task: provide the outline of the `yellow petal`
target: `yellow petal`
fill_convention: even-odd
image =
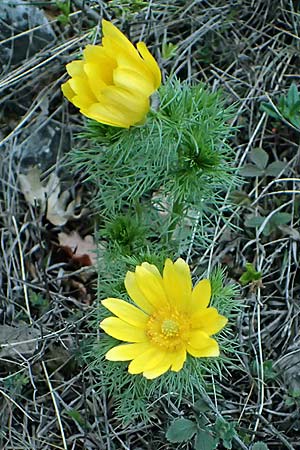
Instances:
[[[148,379],[152,379],[156,378],[160,376],[169,370],[171,365],[171,361],[167,358],[166,357],[163,361],[153,368],[145,371],[143,372],[143,376]]]
[[[165,359],[166,353],[158,348],[150,346],[152,344],[149,344],[149,348],[143,353],[139,355],[134,359],[131,362],[128,367],[128,372],[132,374],[138,374],[144,372],[142,371],[150,370],[159,364]]]
[[[116,121],[114,118],[110,120],[109,119],[106,115],[94,114],[96,113],[90,112],[89,107],[83,108],[83,106],[80,110],[81,113],[85,116],[98,122],[108,125],[118,127],[129,128],[130,125],[126,123],[126,126],[124,126],[123,122]]]
[[[123,341],[132,342],[144,342],[148,340],[143,329],[132,326],[120,319],[115,317],[109,317],[100,322],[100,326],[106,333],[115,338]]]
[[[107,104],[99,103],[94,103],[86,110],[82,110],[82,113],[91,118],[101,123],[124,128],[129,128],[131,124],[131,118],[126,116],[123,112],[119,110],[116,106]]]
[[[110,65],[116,64],[113,55],[108,55],[103,46],[99,45],[94,45],[88,44],[83,51],[84,61],[87,63],[98,64],[102,65],[106,62]],[[108,63],[107,59],[111,61]]]
[[[98,102],[91,105],[86,112],[89,116],[102,123],[114,124],[121,127],[127,128],[140,122],[144,119],[149,109],[149,100],[146,96],[140,99],[134,97],[129,91],[127,92],[123,89],[112,86],[108,86],[102,90],[101,95]]]
[[[113,298],[107,298],[100,303],[106,308],[125,322],[136,327],[144,329],[146,324],[149,320],[149,316],[147,315],[139,309],[125,301],[119,299]]]
[[[142,309],[147,313],[151,315],[154,310],[154,307],[150,304],[138,286],[136,278],[135,273],[128,271],[125,278],[124,284],[128,294],[133,301]]]
[[[165,306],[168,306],[167,298],[164,290],[162,281],[159,280],[158,277],[149,270],[142,266],[137,266],[136,269],[135,274],[138,285],[140,289],[148,301],[152,305],[153,305],[155,309],[159,309]]]
[[[144,76],[140,73],[136,71],[127,68],[119,67],[114,70],[113,75],[113,80],[115,85],[141,94],[145,96],[150,96],[154,91],[154,84],[151,79],[150,81]]]
[[[102,29],[103,33],[102,44],[105,49],[110,50],[110,45],[112,42],[116,44],[131,55],[137,57],[137,51],[133,45],[121,31],[110,22],[103,19],[102,22]]]
[[[69,81],[68,81],[60,86],[64,95],[71,103],[73,98],[76,95],[72,88],[71,87]]]
[[[91,103],[93,103],[97,100],[90,88],[87,79],[82,78],[77,76],[72,78],[68,81],[73,91],[79,96],[86,97],[84,98],[89,98]]]
[[[191,332],[187,346],[187,350],[192,356],[197,357],[214,357],[219,356],[219,348],[218,344],[215,340],[211,338],[205,333],[198,330],[196,330]]]
[[[186,349],[184,348],[182,348],[175,352],[172,360],[171,370],[177,372],[181,370],[183,366],[186,359]]]
[[[87,77],[90,89],[91,89],[95,97],[99,100],[101,98],[103,87],[104,89],[107,85],[104,79],[103,73],[99,68],[97,64],[87,63],[85,64],[84,65],[84,71]]]
[[[154,77],[151,71],[147,65],[133,45],[125,38],[128,44],[124,45],[118,40],[112,39],[105,36],[102,38],[103,50],[107,55],[112,55],[117,63],[117,66],[140,73],[147,81],[153,85],[153,93],[156,88]]]
[[[105,84],[109,85],[113,83],[113,72],[117,65],[116,61],[109,57],[104,53],[102,48],[98,46],[89,46],[84,50],[85,60],[84,69],[86,74],[90,77],[91,73],[90,70],[88,75],[87,72],[86,66],[92,68],[95,72]]]
[[[190,312],[193,313],[204,308],[207,308],[208,305],[211,297],[211,287],[210,280],[206,279],[205,279],[199,282],[194,288],[192,292],[192,298]]]
[[[114,361],[124,361],[131,360],[135,358],[142,353],[143,353],[149,348],[149,344],[148,342],[144,342],[142,343],[126,344],[122,344],[115,347],[114,347],[107,352],[105,356],[107,360]]]
[[[155,81],[152,74],[149,69],[145,63],[138,54],[138,51],[136,57],[133,57],[127,53],[123,52],[121,48],[113,44],[111,52],[114,52],[118,66],[128,70],[132,70],[138,73],[147,80],[148,84],[153,86],[152,92],[156,91],[155,85]]]
[[[93,67],[96,72],[105,83],[105,84],[109,85],[113,83],[113,71],[117,66],[117,62],[115,58],[113,53],[109,55],[102,46],[96,45],[87,45],[83,52],[85,62],[85,66],[88,65],[88,67]],[[85,74],[89,70],[85,68]],[[90,71],[88,75],[92,75]]]
[[[218,344],[215,340],[212,344],[205,348],[197,349],[190,346],[187,346],[187,350],[189,354],[190,354],[194,357],[218,357],[220,353]]]
[[[174,263],[169,259],[166,260],[163,273],[163,284],[170,304],[175,306],[181,310],[188,308],[191,298],[192,287],[190,271],[189,267],[182,258],[180,258]]]
[[[73,61],[67,64],[66,67],[67,72],[70,76],[71,77],[79,76],[80,77],[85,77],[84,70],[83,71],[84,62],[80,60],[78,61]]]
[[[88,109],[92,104],[90,97],[75,95],[71,100],[74,105],[82,110],[83,109]]]
[[[196,328],[204,332],[210,336],[218,332],[227,324],[228,320],[227,318],[219,314],[215,308],[212,307],[208,308],[199,310],[191,316],[192,327],[196,330]]]
[[[147,262],[144,262],[140,265],[143,267],[147,270],[155,275],[160,283],[162,282],[162,276],[159,271],[157,267],[153,264],[151,264]]]
[[[108,105],[112,105],[119,108],[119,109],[124,115],[133,117],[134,123],[142,120],[148,112],[150,108],[149,101],[148,97],[140,94],[136,92],[132,92],[126,89],[121,88],[116,86],[108,86],[102,90],[102,95],[99,101],[103,104]]]
[[[154,79],[154,86],[156,90],[160,85],[161,83],[161,72],[159,67],[154,57],[152,56],[144,42],[140,42],[137,44],[137,48],[143,59],[145,63],[153,75]]]

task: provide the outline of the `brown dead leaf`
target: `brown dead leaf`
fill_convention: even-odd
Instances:
[[[60,226],[64,225],[71,219],[78,219],[86,213],[86,209],[82,209],[80,213],[76,215],[75,210],[81,201],[80,194],[73,200],[69,202],[70,197],[70,193],[67,191],[65,191],[60,194],[60,186],[58,183],[55,189],[49,196],[47,203],[47,212],[46,217],[52,224],[56,226]]]
[[[62,232],[58,234],[59,244],[65,251],[72,261],[82,266],[89,266],[96,265],[97,261],[97,247],[91,235],[87,235],[83,240],[81,237],[76,231],[71,231],[73,233],[69,234]]]
[[[39,204],[43,210],[45,209],[48,195],[56,181],[57,177],[54,173],[52,173],[47,184],[45,185],[42,184],[40,179],[41,175],[41,172],[39,168],[35,166],[30,168],[26,174],[19,174],[18,176],[21,190],[26,200],[30,205],[35,206]]]
[[[26,175],[22,174],[19,175],[19,180],[21,189],[27,202],[33,206],[39,204],[43,213],[46,213],[47,220],[56,226],[63,226],[71,219],[78,219],[88,211],[86,209],[82,209],[80,213],[76,215],[75,211],[81,202],[81,197],[79,192],[74,200],[70,201],[70,193],[66,191],[61,192],[60,180],[56,174],[53,171],[50,176],[47,184],[41,183],[41,170],[37,167],[32,167]]]
[[[168,216],[171,208],[170,199],[164,194],[162,190],[157,190],[159,191],[154,192],[152,196],[152,203],[153,207],[157,210],[158,214],[162,216]]]
[[[85,286],[82,282],[72,279],[70,279],[69,282],[71,289],[75,289],[78,292],[79,296],[79,300],[83,303],[87,305],[91,305],[92,301],[91,296],[88,292]]]

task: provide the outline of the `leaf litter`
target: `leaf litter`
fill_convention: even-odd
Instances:
[[[63,226],[70,220],[77,220],[87,213],[87,209],[83,208],[77,215],[76,211],[81,206],[81,195],[79,191],[74,199],[70,201],[71,194],[68,190],[62,191],[60,179],[55,172],[52,172],[47,183],[41,183],[41,171],[36,165],[28,170],[27,174],[19,174],[19,181],[22,192],[27,202],[34,207],[39,206],[42,213],[50,223],[56,226]]]
[[[98,248],[94,241],[94,239],[91,235],[87,235],[83,238],[79,235],[77,231],[73,231],[69,234],[63,232],[59,232],[58,237],[60,246],[64,249],[70,259],[81,266],[96,266],[97,262],[97,252]]]

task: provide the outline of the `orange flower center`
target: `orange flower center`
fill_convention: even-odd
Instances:
[[[191,326],[188,318],[186,314],[180,313],[175,309],[162,309],[155,312],[151,315],[146,325],[146,334],[151,342],[168,351],[175,351],[184,345],[188,339],[189,333]]]

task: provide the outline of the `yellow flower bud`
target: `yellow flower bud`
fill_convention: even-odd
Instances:
[[[83,52],[83,60],[74,61],[66,65],[67,71],[71,78],[61,86],[63,93],[68,100],[80,109],[82,114],[101,123],[113,126],[125,128],[143,122],[150,108],[150,96],[161,85],[161,73],[157,63],[143,42],[139,42],[136,47],[110,22],[103,20],[102,25],[103,32],[102,45],[87,45]]]

